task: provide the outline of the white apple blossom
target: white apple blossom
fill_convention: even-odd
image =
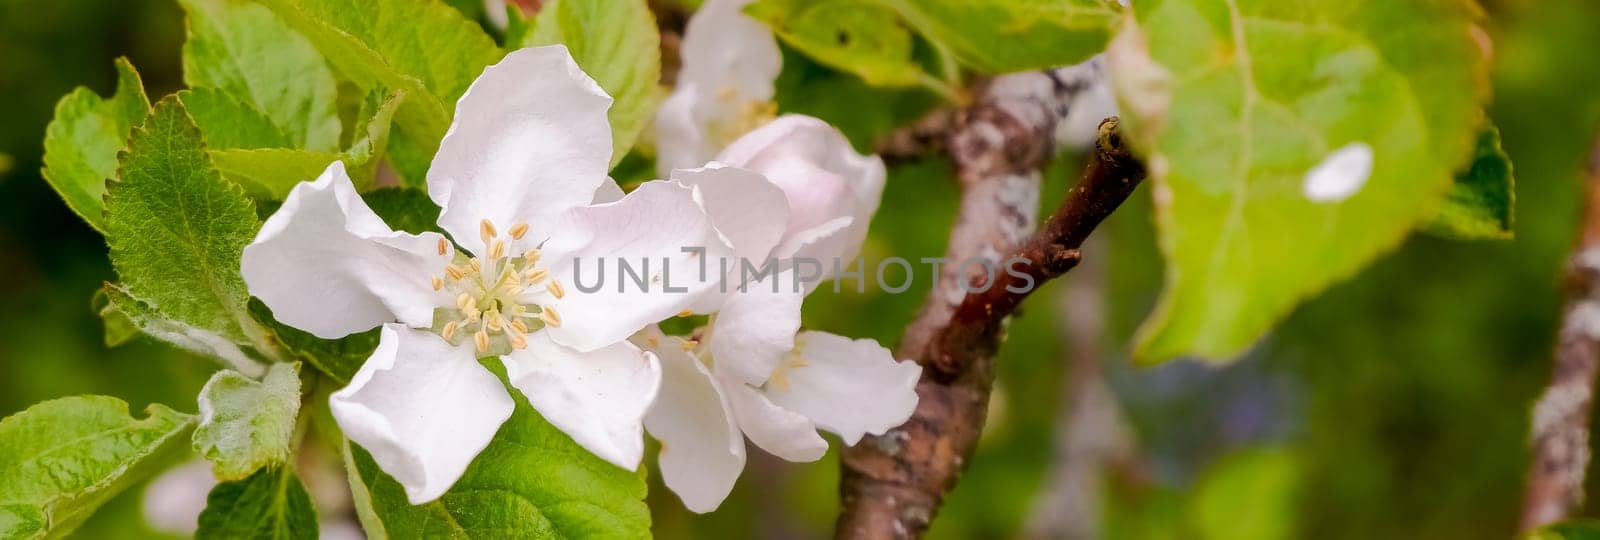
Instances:
[[[635,468],[642,454],[641,419],[656,393],[661,373],[657,358],[625,341],[631,334],[686,307],[711,284],[672,277],[671,283],[689,290],[674,293],[661,287],[662,267],[652,277],[653,289],[605,287],[590,293],[566,288],[560,276],[574,275],[575,265],[622,259],[691,268],[694,255],[681,247],[706,247],[706,257],[723,257],[728,250],[687,187],[673,182],[650,181],[612,203],[593,204],[616,196],[607,175],[613,145],[606,114],[612,100],[578,67],[564,46],[517,50],[486,69],[459,100],[453,121],[427,174],[428,194],[443,209],[437,223],[455,242],[437,233],[410,234],[391,230],[357,195],[342,163],[334,162],[316,181],[298,184],[244,252],[242,272],[251,293],[271,308],[279,321],[329,340],[382,325],[380,345],[347,385],[330,397],[331,412],[350,439],[370,452],[381,468],[402,483],[412,504],[435,500],[455,482],[513,411],[513,400],[499,379],[476,359],[498,355],[511,382],[545,418],[595,455],[624,468]]]
[[[766,26],[741,11],[755,0],[706,0],[687,23],[681,49],[682,62],[674,90],[657,113],[656,121],[658,170],[664,175],[675,169],[700,167],[736,138],[774,117],[774,82],[782,68],[782,56],[775,37]]]
[[[673,172],[673,179],[691,186],[739,257],[759,265],[769,259],[781,261],[773,275],[746,281],[737,269],[729,272],[729,294],[708,296],[698,309],[716,312],[693,341],[664,335],[652,327],[637,335],[634,342],[659,354],[663,370],[663,386],[645,421],[647,430],[663,443],[659,465],[666,484],[695,512],[714,510],[728,494],[743,467],[745,437],[771,454],[793,461],[818,460],[828,449],[817,428],[834,432],[851,446],[867,433],[880,434],[904,422],[914,410],[920,365],[896,361],[888,350],[870,339],[855,340],[823,332],[800,331],[800,305],[811,287],[795,284],[796,273],[809,272],[794,261],[804,257],[820,261],[824,278],[833,271],[836,259],[843,270],[856,257],[884,188],[885,170],[880,158],[857,155],[839,131],[812,117],[784,116],[740,138],[717,158],[727,165]]]

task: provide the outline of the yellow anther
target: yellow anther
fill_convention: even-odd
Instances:
[[[443,238],[439,238],[437,245],[437,251],[439,255],[445,255],[448,249],[448,245],[447,240]]]
[[[446,274],[453,280],[461,280],[465,275],[464,271],[454,265],[448,265],[445,270]]]
[[[478,258],[474,257],[475,258],[470,259],[468,265],[472,272],[478,273],[482,271],[482,267],[480,262]]]
[[[511,346],[515,349],[523,349],[527,347],[527,341],[525,337],[519,334],[514,334],[510,336]]]
[[[540,249],[535,248],[527,251],[523,254],[524,264],[530,266],[531,266],[538,262],[542,254]]]
[[[443,283],[441,278],[437,276],[431,276],[431,286],[433,290],[438,291],[442,290]]]
[[[488,243],[490,240],[498,235],[496,230],[492,223],[487,219],[483,219],[480,223],[480,235],[483,242]]]
[[[487,332],[481,328],[479,331],[474,334],[474,339],[477,352],[481,354],[487,352],[489,345]]]
[[[548,275],[549,273],[548,269],[541,267],[527,273],[526,280],[529,285],[537,284],[544,280]]]
[[[677,314],[677,317],[688,317],[693,315],[693,311],[690,309],[684,309]]]
[[[565,294],[564,288],[558,280],[552,280],[546,284],[546,288],[549,293],[557,299],[562,299]]]
[[[504,319],[498,311],[492,310],[486,314],[486,325],[490,330],[497,331],[503,330],[504,326]]]
[[[529,225],[526,223],[518,223],[509,228],[509,235],[514,239],[519,239],[523,238],[529,229]]]
[[[539,316],[549,327],[561,327],[561,319],[559,314],[553,307],[545,306]]]
[[[460,293],[456,300],[456,305],[460,311],[466,312],[473,304],[473,298],[467,293]]]
[[[685,339],[680,342],[680,347],[685,351],[693,351],[699,344],[698,340],[689,339]]]
[[[519,333],[525,334],[530,331],[528,327],[520,319],[516,319],[511,322],[510,327]]]
[[[650,349],[656,349],[660,347],[659,337],[655,335],[649,335],[646,339],[647,344]]]
[[[503,256],[504,256],[506,247],[504,241],[498,239],[493,241],[490,247],[488,258],[491,261],[497,260]]]
[[[459,325],[457,321],[451,321],[445,325],[441,332],[441,336],[447,341],[451,340],[458,329]]]

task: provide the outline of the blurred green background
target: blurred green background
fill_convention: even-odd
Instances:
[[[1124,360],[1129,336],[1153,303],[1162,279],[1146,190],[1139,193],[1103,228],[1091,257],[1100,271],[1077,272],[1041,292],[1012,324],[1000,363],[996,403],[978,455],[930,534],[939,538],[1023,536],[1061,530],[1047,527],[1066,510],[1039,503],[1041,494],[1061,489],[1052,475],[1060,464],[1061,404],[1074,350],[1090,344],[1116,399],[1097,410],[1128,428],[1098,469],[1099,528],[1107,538],[1504,538],[1512,534],[1519,509],[1530,404],[1545,382],[1559,305],[1558,276],[1579,212],[1580,172],[1600,117],[1600,4],[1591,0],[1505,0],[1487,5],[1496,48],[1492,117],[1500,126],[1518,178],[1516,240],[1467,244],[1420,236],[1359,275],[1303,306],[1243,361],[1221,368],[1183,362],[1136,370]],[[193,411],[195,395],[214,365],[145,339],[108,350],[89,300],[92,292],[112,275],[102,239],[77,219],[39,177],[40,144],[55,101],[79,84],[108,94],[114,81],[112,58],[129,56],[155,97],[181,87],[182,13],[171,0],[0,0],[0,274],[0,416],[52,397],[88,393],[121,396],[137,409],[155,401]],[[828,534],[836,506],[837,457],[832,453],[818,463],[796,465],[756,456],[723,509],[711,515],[691,515],[656,482],[650,495],[659,537],[817,538]],[[894,169],[865,256],[914,258],[940,255],[957,196],[947,165],[930,161]],[[790,55],[780,85],[781,107],[832,119],[862,142],[929,104],[927,96],[877,92]],[[893,343],[922,301],[921,294],[831,294],[826,287],[807,306],[808,326]],[[140,518],[141,489],[119,497],[77,534],[89,538],[157,536]],[[1058,308],[1068,290],[1099,296],[1104,306],[1084,338]],[[1076,157],[1064,156],[1048,177],[1044,207],[1053,208],[1074,176]]]

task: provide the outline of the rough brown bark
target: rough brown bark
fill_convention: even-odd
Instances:
[[[939,279],[919,315],[904,333],[896,357],[915,360],[925,368],[918,385],[919,405],[906,424],[847,449],[842,455],[841,512],[835,529],[838,538],[913,538],[922,535],[971,457],[985,420],[1003,321],[1032,289],[1014,293],[1024,278],[1000,278],[981,292],[967,294],[967,287],[981,290],[988,276],[977,260],[1002,270],[1004,262],[1021,256],[1033,262],[1014,267],[1038,285],[1072,268],[1079,261],[1079,247],[1091,231],[1131,193],[1143,176],[1143,168],[1124,146],[1114,118],[1101,125],[1099,142],[1081,179],[1043,231],[1033,235],[1041,171],[1055,147],[1054,133],[1071,97],[1055,70],[1004,76],[992,81],[973,107],[959,112],[946,144],[964,192]]]
[[[1554,354],[1550,383],[1534,408],[1532,423],[1533,454],[1522,518],[1522,529],[1527,530],[1564,519],[1582,503],[1585,474],[1590,457],[1589,429],[1595,378],[1600,360],[1600,141],[1590,158],[1585,187],[1588,197],[1578,241],[1567,263],[1566,274],[1567,300]]]

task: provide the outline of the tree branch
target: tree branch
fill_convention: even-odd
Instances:
[[[1588,167],[1586,186],[1588,200],[1577,244],[1567,263],[1566,276],[1567,300],[1554,354],[1550,383],[1534,407],[1532,423],[1533,456],[1522,518],[1522,529],[1529,530],[1564,519],[1582,503],[1586,468],[1590,459],[1589,430],[1593,391],[1600,353],[1600,141],[1597,142]]]
[[[1142,165],[1125,149],[1114,118],[1101,124],[1099,143],[1082,178],[1044,229],[1033,235],[1041,170],[1054,150],[1056,125],[1065,117],[1073,93],[1059,79],[1066,69],[1010,75],[994,79],[973,107],[961,112],[947,142],[964,193],[946,253],[948,261],[917,319],[906,329],[896,357],[914,359],[925,367],[918,385],[919,405],[906,424],[845,450],[842,457],[841,512],[835,530],[839,538],[909,538],[921,536],[971,456],[984,423],[993,380],[993,358],[1000,342],[1002,322],[1032,290],[1010,292],[1004,285],[1016,285],[1021,278],[998,280],[981,293],[967,294],[967,288],[979,289],[990,278],[976,260],[1000,269],[1007,253],[1033,261],[1019,269],[1038,285],[1071,269],[1079,260],[1079,247],[1091,231],[1132,192],[1144,175]]]

